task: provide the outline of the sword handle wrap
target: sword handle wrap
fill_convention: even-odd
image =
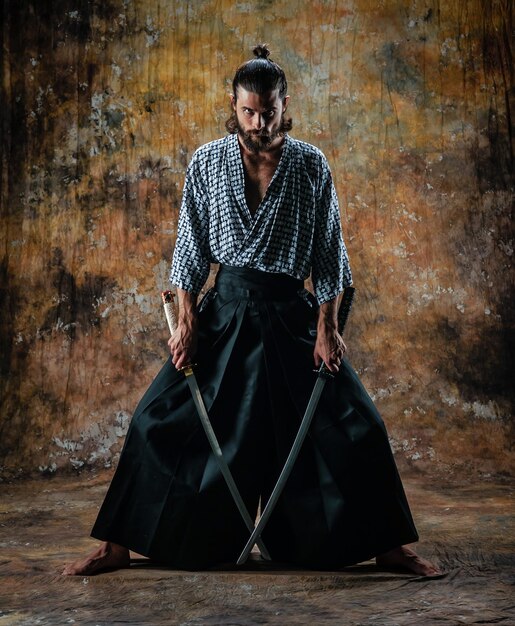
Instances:
[[[172,291],[168,290],[161,293],[165,313],[171,336],[174,333],[177,327],[177,316],[175,308],[175,295]]]
[[[346,287],[344,290],[338,313],[338,329],[340,334],[343,334],[344,329],[349,315],[353,300],[354,296],[355,288],[353,287]]]

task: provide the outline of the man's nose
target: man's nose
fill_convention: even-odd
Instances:
[[[262,129],[265,125],[265,120],[264,115],[262,115],[258,113],[257,112],[254,116],[253,123],[254,128],[258,130]]]

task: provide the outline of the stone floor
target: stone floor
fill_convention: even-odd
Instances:
[[[61,565],[91,549],[96,544],[87,536],[111,474],[83,474],[77,477],[53,477],[0,485],[0,626],[82,624],[87,625],[160,624],[188,626],[327,625],[402,625],[515,624],[513,485],[468,480],[451,485],[429,478],[404,476],[404,481],[422,539],[417,549],[423,555],[438,562],[449,573],[444,579],[428,581],[403,573],[378,570],[371,561],[336,572],[312,572],[267,565],[254,558],[246,567],[191,573],[153,566],[135,555],[131,568],[91,577],[60,577]]]

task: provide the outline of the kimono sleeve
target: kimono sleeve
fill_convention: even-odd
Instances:
[[[177,237],[173,257],[170,275],[170,282],[180,288],[197,295],[208,278],[210,266],[209,226],[208,200],[204,182],[201,176],[198,155],[194,155],[187,169],[179,217]]]
[[[330,170],[325,158],[323,158],[320,179],[319,199],[316,214],[313,247],[311,276],[315,295],[319,304],[337,297],[345,287],[352,285],[352,278],[348,255],[343,239],[338,201]]]

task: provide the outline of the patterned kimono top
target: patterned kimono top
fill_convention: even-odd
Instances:
[[[329,167],[323,153],[314,146],[286,136],[280,161],[263,199],[253,216],[246,205],[243,163],[237,135],[233,134],[204,145],[195,152],[187,170],[178,227],[178,233],[170,276],[171,283],[188,292],[198,293],[207,279],[211,263],[221,263],[232,266],[246,267],[273,273],[283,273],[304,280],[311,274],[315,295],[319,304],[336,297],[352,280],[348,257],[342,236],[338,202]]]

